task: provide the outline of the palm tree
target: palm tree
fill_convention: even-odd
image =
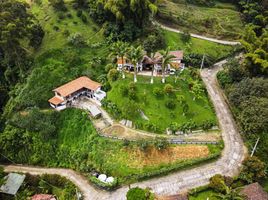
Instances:
[[[137,72],[139,64],[139,63],[142,59],[144,55],[144,51],[141,46],[139,46],[136,48],[132,46],[129,49],[128,53],[127,54],[127,58],[130,60],[134,67],[134,83],[138,82],[137,81]]]
[[[151,53],[151,59],[153,67],[152,68],[151,79],[150,83],[153,84],[154,83],[153,74],[155,69],[155,65],[156,65],[158,60],[157,59],[155,51],[154,53]]]
[[[122,74],[122,78],[125,79],[124,66],[125,63],[124,62],[125,57],[129,47],[128,43],[120,41],[119,41],[115,43],[114,43],[111,48],[111,52],[110,57],[114,57],[119,58],[122,60],[122,68],[121,70]]]
[[[165,50],[160,51],[160,53],[162,56],[162,83],[165,83],[165,72],[166,68],[168,65],[168,63],[169,65],[174,57],[175,59],[175,56],[170,54],[170,49],[168,48]]]

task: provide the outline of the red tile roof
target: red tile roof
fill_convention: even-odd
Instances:
[[[85,76],[78,78],[68,83],[57,88],[52,91],[54,91],[58,93],[63,97],[65,97],[83,88],[86,88],[94,91],[101,87],[101,84],[94,81]]]
[[[245,187],[241,192],[241,194],[245,195],[246,198],[244,199],[249,200],[268,200],[268,193],[265,192],[259,183],[254,183],[252,184],[251,184],[247,186],[245,186]]]
[[[170,50],[169,55],[172,55],[176,57],[174,58],[172,59],[178,59],[182,60],[183,58],[183,51],[171,51]],[[161,58],[162,56],[158,51],[155,55],[155,57],[157,57]]]
[[[63,100],[56,96],[53,97],[47,101],[50,101],[48,102],[53,104],[55,105],[58,105],[64,101],[65,100]]]
[[[37,194],[33,196],[32,196],[31,200],[56,200],[56,199],[53,195],[45,194]]]

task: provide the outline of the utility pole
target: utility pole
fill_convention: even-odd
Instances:
[[[261,138],[258,138],[252,151],[251,156],[252,157],[253,156],[255,152],[260,139]]]
[[[200,70],[200,72],[203,68],[205,56],[205,55],[204,53],[202,60]]]

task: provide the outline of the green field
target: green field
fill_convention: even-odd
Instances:
[[[200,34],[208,36],[220,38],[233,40],[239,38],[239,34],[243,32],[243,24],[240,12],[237,9],[234,4],[228,3],[216,2],[216,5],[211,7],[200,6],[186,3],[185,0],[163,0],[159,7],[159,15],[158,20],[161,22],[170,26],[194,33]]]
[[[139,109],[149,118],[149,121],[144,120],[141,115],[129,116],[124,116],[128,119],[133,121],[136,125],[143,129],[147,129],[144,127],[148,123],[153,124],[157,126],[159,130],[158,132],[165,132],[165,129],[169,127],[171,123],[175,122],[180,125],[184,123],[192,121],[198,125],[205,121],[211,121],[216,125],[216,117],[207,97],[204,92],[202,95],[202,98],[193,100],[195,96],[190,92],[189,85],[192,78],[188,71],[184,72],[176,83],[174,77],[168,77],[166,83],[173,85],[175,92],[171,95],[164,94],[160,97],[156,97],[153,93],[154,89],[159,88],[162,92],[165,85],[161,83],[161,78],[156,78],[154,84],[150,84],[150,77],[138,76],[138,81],[136,84],[136,93],[137,99],[134,100],[138,105]],[[125,79],[121,79],[113,83],[111,91],[108,92],[107,99],[115,103],[119,108],[123,108],[128,107],[129,100],[129,96],[124,96],[121,91],[122,86],[126,86],[133,81],[132,76],[129,76]],[[184,96],[185,100],[189,106],[189,111],[184,117],[182,107],[176,99],[178,95]],[[175,109],[168,109],[165,105],[165,103],[170,100],[174,100],[176,103]]]
[[[176,50],[181,49],[185,51],[185,54],[193,53],[200,54],[204,54],[210,57],[215,60],[223,59],[224,58],[229,56],[237,47],[219,44],[212,42],[195,38],[190,38],[192,39],[188,42],[184,42],[181,38],[182,34],[177,33],[164,30],[164,34],[166,39],[167,45],[171,47],[172,50]]]

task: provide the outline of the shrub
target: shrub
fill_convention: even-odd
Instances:
[[[266,176],[265,171],[265,164],[260,160],[256,157],[255,156],[251,157],[247,157],[243,162],[243,165],[242,170],[239,177],[243,180],[249,183],[254,183],[252,182],[258,181]]]
[[[207,120],[203,122],[202,121],[201,128],[206,131],[212,128],[214,124],[212,121]]]
[[[68,40],[69,44],[70,44],[76,47],[81,47],[85,46],[86,43],[84,37],[83,38],[82,34],[79,33],[75,33],[73,34],[68,37]]]
[[[189,43],[191,39],[191,36],[189,32],[187,31],[185,31],[185,33],[184,31],[182,35],[181,33],[181,40],[185,43]]]
[[[49,0],[50,4],[52,5],[54,9],[61,11],[66,11],[67,9],[64,3],[64,0]]]
[[[145,151],[147,150],[149,146],[149,142],[145,140],[139,140],[137,143],[140,149],[140,150]]]
[[[134,100],[138,99],[137,98],[137,93],[133,90],[129,90],[128,94],[129,98],[129,99]]]
[[[1,165],[0,167],[0,179],[1,179],[5,176],[4,169]]]
[[[217,74],[217,79],[219,83],[222,88],[223,88],[227,87],[225,86],[232,83],[232,80],[228,73],[226,71],[222,70],[223,71],[219,71]]]
[[[154,145],[158,150],[162,150],[166,149],[169,145],[169,143],[166,139],[160,138],[156,138],[155,142],[154,140]]]
[[[76,13],[77,17],[81,17],[83,13],[82,10],[78,10]]]
[[[226,188],[224,178],[222,175],[218,174],[214,175],[211,179],[210,177],[210,181],[209,186],[214,190],[217,192],[224,192],[225,190],[225,186]]]
[[[159,98],[163,96],[163,91],[159,88],[158,87],[153,89],[153,94],[157,97]]]
[[[164,92],[169,95],[173,93],[173,91],[174,87],[170,84],[166,84],[164,87]]]
[[[81,15],[81,20],[85,23],[89,22],[88,21],[87,16],[84,14]]]
[[[108,79],[111,81],[115,81],[119,78],[119,74],[118,70],[114,69],[110,69],[108,73]]]
[[[127,195],[127,200],[152,200],[154,199],[154,195],[148,190],[150,189],[142,189],[138,187],[134,187],[136,188],[133,188],[128,191],[126,197]]]
[[[124,97],[128,96],[129,92],[128,88],[124,85],[123,85],[121,86],[120,87],[120,92],[123,97]]]
[[[176,105],[175,101],[171,99],[169,100],[167,100],[165,104],[165,106],[169,109],[175,109]]]

